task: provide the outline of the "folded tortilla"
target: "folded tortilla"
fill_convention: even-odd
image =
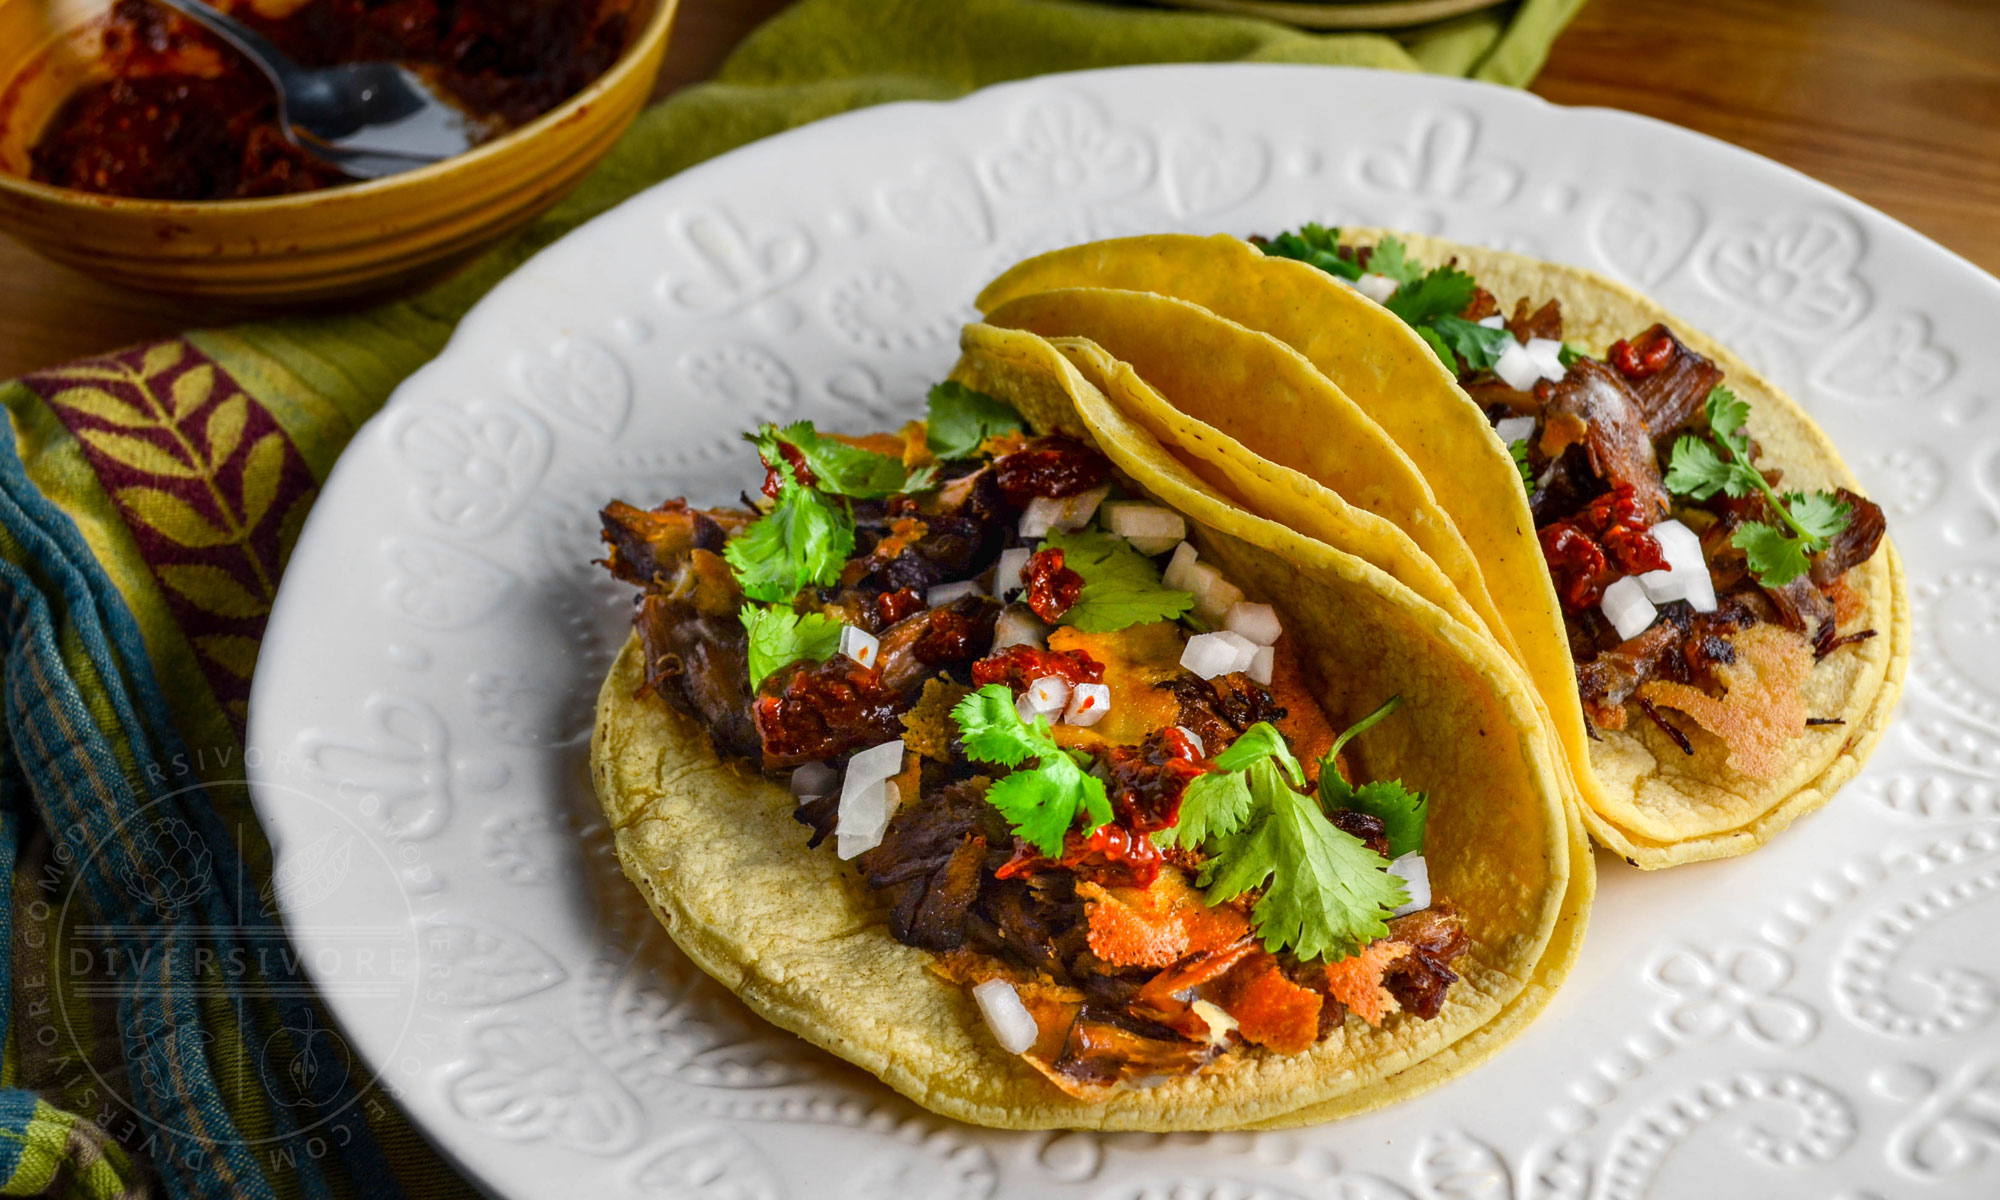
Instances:
[[[1472,940],[1441,1014],[1431,1021],[1393,1018],[1379,1029],[1352,1018],[1302,1055],[1247,1049],[1227,1072],[1183,1077],[1092,1104],[1067,1096],[993,1041],[969,993],[930,970],[933,955],[894,940],[855,871],[826,849],[808,851],[787,790],[746,767],[719,760],[699,726],[642,689],[636,640],[619,656],[600,694],[591,755],[594,780],[624,867],[678,945],[764,1017],[865,1068],[920,1104],[944,1115],[992,1127],[1197,1130],[1300,1124],[1368,1110],[1449,1078],[1493,1053],[1539,1012],[1575,960],[1595,879],[1587,845],[1565,799],[1563,770],[1528,694],[1492,640],[1373,564],[1228,502],[1094,387],[1053,344],[1027,332],[970,326],[954,378],[1014,405],[1039,432],[1060,430],[1093,441],[1132,485],[1187,516],[1199,551],[1248,592],[1276,604],[1332,719],[1357,717],[1394,691],[1406,699],[1397,720],[1376,727],[1357,756],[1362,775],[1399,778],[1430,795],[1426,850],[1434,896],[1457,909]]]
[[[1042,334],[1090,337],[1091,322],[1045,316],[1056,298],[1093,290],[1170,296],[1286,345],[1325,376],[1341,399],[1292,386],[1260,394],[1202,384],[1203,369],[1223,351],[1181,354],[1170,386],[1135,364],[1187,422],[1170,435],[1156,416],[1151,424],[1183,450],[1193,449],[1211,427],[1251,453],[1339,491],[1341,484],[1323,469],[1325,415],[1357,408],[1375,423],[1427,480],[1437,504],[1470,550],[1518,665],[1535,691],[1572,776],[1583,819],[1595,840],[1645,868],[1747,853],[1829,798],[1871,753],[1900,692],[1910,639],[1901,568],[1890,543],[1846,575],[1877,638],[1844,648],[1816,666],[1802,695],[1811,714],[1840,722],[1807,728],[1788,748],[1789,765],[1773,779],[1753,779],[1729,768],[1721,741],[1697,729],[1691,757],[1646,721],[1591,737],[1586,728],[1561,613],[1514,463],[1481,411],[1417,334],[1393,314],[1311,265],[1270,256],[1238,238],[1162,235],[1117,239],[1056,251],[1022,263],[989,285],[977,302],[990,319],[1005,322],[1024,312]],[[1455,260],[1509,310],[1518,297],[1562,300],[1567,341],[1600,356],[1611,342],[1662,322],[1720,367],[1739,396],[1749,402],[1763,465],[1783,467],[1788,488],[1860,487],[1832,445],[1798,405],[1729,352],[1630,288],[1582,269],[1417,235],[1363,229],[1343,231],[1357,243],[1399,237],[1417,261],[1439,264]],[[1274,486],[1234,492],[1250,510],[1284,520],[1286,500]],[[1266,347],[1246,341],[1233,358],[1269,357]],[[1367,555],[1373,543],[1353,542],[1343,548]],[[1132,301],[1133,320],[1153,307]]]

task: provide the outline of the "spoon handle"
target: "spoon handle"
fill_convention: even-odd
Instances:
[[[299,74],[301,69],[297,63],[267,39],[250,27],[201,0],[154,0],[159,3],[180,13],[211,31],[245,55],[267,75],[279,92],[282,106],[288,78]]]

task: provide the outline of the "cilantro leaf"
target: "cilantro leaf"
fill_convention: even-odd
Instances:
[[[1529,460],[1529,447],[1526,439],[1517,439],[1509,444],[1509,451],[1525,489],[1532,495],[1535,481],[1533,470]]]
[[[1041,545],[1063,551],[1065,568],[1076,572],[1085,581],[1076,601],[1064,615],[1061,622],[1087,632],[1109,632],[1137,624],[1177,618],[1193,607],[1193,593],[1164,587],[1159,568],[1123,538],[1109,532],[1052,530]]]
[[[1386,861],[1352,836],[1332,825],[1309,798],[1286,786],[1269,760],[1249,770],[1250,785],[1258,812],[1256,823],[1222,839],[1200,874],[1209,905],[1220,904],[1256,887],[1265,890],[1252,908],[1252,925],[1270,951],[1290,948],[1299,959],[1343,958],[1387,934],[1386,917],[1409,898],[1399,879],[1384,872]]]
[[[1440,317],[1459,314],[1471,300],[1476,286],[1471,276],[1454,268],[1442,267],[1433,269],[1414,281],[1401,286],[1385,305],[1393,313],[1410,325],[1420,327],[1430,324]]]
[[[835,581],[856,542],[851,516],[813,489],[797,484],[789,471],[780,473],[780,496],[772,509],[724,546],[724,557],[734,569],[745,595],[754,600],[772,602],[788,600],[807,585],[826,585]]]
[[[1433,318],[1428,325],[1420,327],[1419,332],[1433,331],[1444,344],[1462,359],[1467,370],[1491,369],[1513,341],[1512,336],[1503,328],[1484,326],[1451,313]]]
[[[1299,788],[1304,785],[1303,771],[1276,727],[1261,721],[1251,726],[1214,760],[1217,770],[1189,783],[1176,825],[1155,835],[1156,844],[1208,849],[1209,857],[1199,876],[1210,904],[1219,904],[1252,889],[1266,889],[1252,909],[1253,925],[1272,951],[1290,946],[1300,958],[1344,957],[1386,933],[1385,915],[1407,899],[1398,882],[1382,870],[1387,861],[1332,824]]]
[[[1018,768],[988,788],[985,799],[1005,818],[1015,833],[1046,857],[1060,857],[1065,838],[1081,812],[1086,818],[1086,834],[1111,820],[1112,812],[1103,781],[1089,774],[1055,741],[1046,717],[1038,717],[1032,725],[1020,718],[1011,689],[995,682],[965,697],[953,710],[968,757]],[[1034,767],[1021,767],[1031,757],[1037,761]]]
[[[1244,769],[1266,759],[1273,760],[1296,787],[1305,785],[1303,770],[1280,732],[1269,722],[1259,721],[1247,728],[1230,745],[1212,760],[1219,770],[1232,771]]]
[[[1378,274],[1394,280],[1400,285],[1410,284],[1418,281],[1425,273],[1421,265],[1408,257],[1406,247],[1399,239],[1391,237],[1384,239],[1374,247],[1367,264],[1367,273]]]
[[[1663,483],[1669,491],[1699,500],[1707,499],[1724,490],[1733,498],[1740,498],[1755,490],[1755,485],[1737,463],[1725,461],[1711,443],[1694,435],[1684,435],[1676,442]]]
[[[1704,404],[1712,433],[1739,456],[1748,450],[1747,434],[1740,439],[1737,435],[1743,431],[1748,418],[1748,404],[1736,397],[1731,389],[1718,385],[1712,389]]]
[[[1560,364],[1566,371],[1573,366],[1576,362],[1590,357],[1586,352],[1565,342],[1558,351],[1558,359]]]
[[[743,437],[754,444],[767,465],[787,461],[780,446],[790,446],[814,478],[814,487],[826,493],[863,498],[880,498],[903,492],[924,490],[935,472],[929,469],[912,473],[895,457],[859,449],[832,438],[819,435],[810,421],[802,421],[780,428],[767,422]]]
[[[838,651],[843,624],[818,612],[799,614],[783,608],[761,606],[746,603],[738,614],[748,636],[748,667],[751,687],[755,690],[769,675],[794,662],[808,659],[814,662],[824,662]]]
[[[1778,494],[1751,461],[1747,422],[1749,407],[1729,389],[1719,385],[1710,392],[1705,407],[1715,444],[1694,435],[1682,436],[1675,445],[1663,483],[1670,491],[1704,501],[1722,490],[1735,499],[1762,492],[1767,508],[1781,523],[1752,522],[1737,528],[1730,543],[1745,552],[1747,565],[1764,586],[1780,587],[1802,576],[1809,567],[1809,555],[1824,549],[1830,539],[1848,525],[1852,507],[1826,491]]]
[[[1296,233],[1284,232],[1264,243],[1261,250],[1268,256],[1288,258],[1307,263],[1335,276],[1349,280],[1358,279],[1362,272],[1355,259],[1338,255],[1338,227],[1331,228],[1308,222]]]
[[[1339,752],[1350,741],[1387,717],[1403,704],[1399,693],[1341,733],[1320,759],[1318,793],[1321,806],[1327,811],[1350,810],[1367,813],[1383,820],[1389,844],[1389,858],[1422,851],[1427,813],[1426,793],[1409,791],[1400,781],[1374,781],[1355,788],[1341,777],[1337,764]]]
[[[1025,430],[1025,423],[1014,410],[990,396],[948,379],[932,387],[928,395],[927,444],[936,458],[948,460],[975,457],[985,438]]]
[[[1273,764],[1298,787],[1304,784],[1303,771],[1278,729],[1264,721],[1250,726],[1213,760],[1215,770],[1191,780],[1184,793],[1176,824],[1155,834],[1156,844],[1194,850],[1213,837],[1224,837],[1237,832],[1250,820],[1253,804],[1248,771],[1260,763]]]
[[[1847,526],[1852,513],[1852,506],[1824,490],[1810,493],[1790,492],[1784,494],[1783,499],[1795,525],[1822,546]]]
[[[1765,585],[1777,587],[1791,582],[1809,569],[1805,542],[1768,523],[1754,522],[1739,527],[1731,537],[1731,544],[1745,553],[1748,567]]]
[[[1240,769],[1206,773],[1190,781],[1184,792],[1175,825],[1154,833],[1154,843],[1163,847],[1174,846],[1195,851],[1212,838],[1224,837],[1241,829],[1250,819],[1253,803],[1246,772]]]
[[[1012,767],[1041,754],[1054,743],[1045,723],[1034,727],[1021,720],[1012,691],[1005,684],[988,684],[964,697],[954,708],[952,714],[960,729],[962,742],[969,757],[981,761]]]

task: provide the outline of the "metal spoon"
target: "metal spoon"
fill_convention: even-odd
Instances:
[[[201,0],[156,0],[205,27],[241,52],[269,78],[278,92],[280,126],[294,145],[359,178],[374,178],[408,171],[465,152],[474,143],[476,128],[465,113],[437,96],[419,76],[395,62],[375,61],[316,68],[302,67],[254,30]]]

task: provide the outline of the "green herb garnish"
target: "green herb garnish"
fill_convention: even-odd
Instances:
[[[1025,423],[1014,410],[990,396],[948,379],[932,387],[929,392],[926,442],[932,454],[943,461],[975,457],[986,438],[1025,430]]]
[[[1777,493],[1751,461],[1747,423],[1748,404],[1720,385],[1710,392],[1705,405],[1714,442],[1689,433],[1677,441],[1663,482],[1670,491],[1704,501],[1720,491],[1735,499],[1761,492],[1769,509],[1779,517],[1781,525],[1755,521],[1738,527],[1730,543],[1745,553],[1748,567],[1765,587],[1780,587],[1802,576],[1809,568],[1808,555],[1825,549],[1831,538],[1847,526],[1852,507],[1826,491]]]
[[[747,633],[749,679],[753,690],[773,673],[796,661],[825,662],[838,651],[843,624],[818,612],[799,614],[788,609],[745,604],[738,615]]]
[[[834,583],[855,546],[854,521],[844,508],[828,500],[817,489],[798,484],[789,468],[779,470],[780,493],[775,505],[744,532],[726,543],[723,552],[746,596],[754,600],[773,602],[790,600],[802,587]]]
[[[1064,615],[1061,622],[1087,632],[1109,632],[1137,624],[1178,618],[1193,608],[1193,593],[1165,587],[1158,567],[1123,538],[1107,532],[1051,530],[1041,547],[1059,549],[1064,553],[1064,566],[1083,578],[1083,586],[1076,601]]]
[[[1020,717],[1012,690],[994,682],[966,696],[952,709],[968,758],[1018,769],[989,786],[984,799],[1002,814],[1016,834],[1048,858],[1061,856],[1065,838],[1081,812],[1088,821],[1083,833],[1090,833],[1113,818],[1103,781],[1085,772],[1075,759],[1055,741],[1048,719],[1039,716],[1031,725]],[[1033,767],[1021,766],[1030,759],[1036,760]]]
[[[1380,818],[1384,823],[1391,859],[1422,850],[1427,816],[1427,794],[1408,790],[1399,780],[1371,781],[1356,789],[1342,778],[1337,767],[1337,756],[1345,744],[1395,711],[1403,701],[1398,694],[1343,732],[1321,758],[1318,782],[1320,804],[1328,811],[1347,810],[1363,812]]]
[[[802,421],[781,428],[767,423],[743,437],[755,445],[766,464],[781,468],[781,474],[790,476],[794,474],[781,446],[791,446],[814,479],[812,486],[825,493],[860,498],[879,498],[901,493],[920,491],[930,486],[935,472],[931,467],[912,472],[897,458],[853,447],[835,439],[819,435],[810,421]]]
[[[1387,861],[1349,834],[1332,825],[1316,803],[1302,791],[1304,774],[1276,728],[1261,722],[1252,726],[1214,760],[1219,771],[1192,781],[1184,797],[1178,825],[1155,836],[1163,844],[1203,848],[1208,856],[1198,880],[1210,905],[1223,903],[1253,889],[1264,889],[1252,909],[1252,925],[1270,951],[1290,948],[1301,960],[1347,957],[1387,933],[1386,918],[1409,898],[1397,878],[1385,873]]]

